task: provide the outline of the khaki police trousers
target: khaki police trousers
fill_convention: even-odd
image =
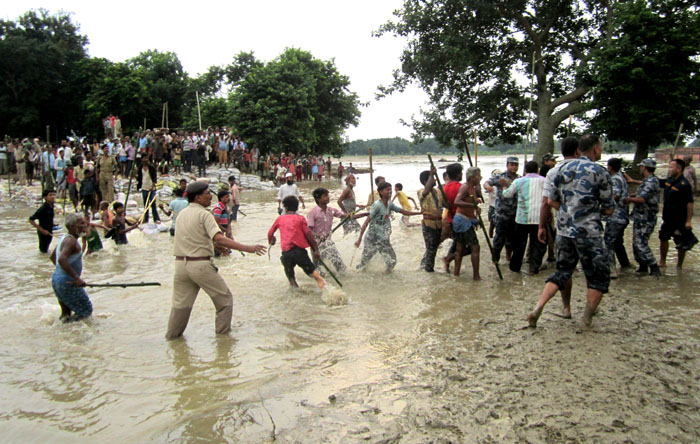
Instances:
[[[215,330],[217,334],[227,333],[231,330],[232,308],[232,294],[222,277],[218,274],[218,270],[211,261],[202,260],[198,261],[176,260],[173,282],[172,304],[166,337],[169,341],[182,335],[187,326],[192,308],[200,289],[204,290],[212,300],[216,309]]]

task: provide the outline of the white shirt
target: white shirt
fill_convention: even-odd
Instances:
[[[286,184],[281,185],[278,192],[278,200],[282,200],[288,196],[295,196],[298,198],[301,196],[296,184],[294,183],[290,185]]]

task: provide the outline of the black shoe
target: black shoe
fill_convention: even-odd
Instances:
[[[645,275],[649,273],[649,271],[647,265],[640,265],[638,269],[634,272],[641,275]]]
[[[657,277],[661,277],[662,275],[658,265],[656,264],[652,265],[651,264],[649,274],[652,276]]]

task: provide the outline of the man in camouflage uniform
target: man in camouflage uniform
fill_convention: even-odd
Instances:
[[[641,275],[650,274],[657,277],[661,275],[660,271],[648,242],[656,224],[659,205],[660,188],[658,179],[654,174],[656,167],[655,160],[648,158],[640,161],[640,170],[644,179],[638,189],[635,197],[628,197],[627,202],[635,204],[632,211],[633,229],[633,251],[635,259],[639,264],[639,268],[635,271]]]
[[[484,189],[489,192],[496,188],[497,192],[495,207],[495,235],[493,241],[493,261],[498,262],[500,258],[501,252],[504,246],[506,247],[506,259],[510,260],[514,238],[516,231],[516,224],[515,219],[517,207],[517,200],[515,196],[507,198],[503,196],[503,191],[508,188],[511,182],[520,176],[517,174],[518,166],[518,157],[507,157],[506,171],[499,175],[493,176],[484,184]]]
[[[550,194],[548,199],[549,205],[559,210],[557,218],[558,223],[556,272],[549,277],[536,307],[527,317],[529,326],[534,328],[545,305],[559,290],[565,288],[575,269],[579,258],[586,277],[588,289],[586,306],[583,317],[584,326],[590,326],[592,318],[604,293],[607,293],[610,280],[608,254],[603,241],[603,228],[600,214],[611,215],[615,205],[612,195],[612,187],[609,173],[605,168],[595,163],[602,155],[602,143],[598,136],[588,134],[581,138],[579,148],[581,157],[566,164],[554,173]]]
[[[615,259],[616,253],[619,259],[621,267],[625,268],[630,265],[623,242],[625,229],[629,223],[628,205],[624,202],[629,196],[629,194],[627,182],[620,172],[622,163],[620,158],[612,158],[608,160],[607,167],[608,171],[611,176],[612,189],[613,199],[615,200],[616,206],[612,214],[607,218],[604,237],[606,246],[609,252],[609,259],[611,271],[611,277],[616,276]]]

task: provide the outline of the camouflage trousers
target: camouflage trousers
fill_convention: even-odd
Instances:
[[[332,240],[328,239],[318,244],[319,252],[322,260],[327,264],[331,264],[339,273],[343,273],[346,271],[346,267],[335,244]],[[319,271],[322,275],[325,275],[325,268],[320,266]],[[314,257],[313,263],[318,266],[318,260]]]
[[[607,293],[610,279],[609,256],[602,237],[571,238],[558,235],[556,239],[556,271],[545,281],[554,283],[561,289],[565,288],[566,283],[571,277],[580,258],[588,288]]]
[[[372,233],[368,233],[365,238],[365,242],[361,261],[356,268],[359,270],[364,269],[372,258],[379,252],[384,258],[388,271],[392,270],[396,264],[397,260],[395,252],[388,238],[380,238]]]
[[[624,223],[624,224],[612,222],[607,222],[605,228],[604,236],[605,244],[609,254],[609,262],[611,267],[614,267],[616,263],[615,256],[618,243],[618,239],[624,235],[624,232],[629,222]],[[624,249],[624,246],[621,247]]]
[[[633,251],[635,260],[641,265],[651,266],[652,265],[656,265],[656,260],[649,245],[649,240],[657,223],[654,221],[649,223],[634,221],[633,228]]]

